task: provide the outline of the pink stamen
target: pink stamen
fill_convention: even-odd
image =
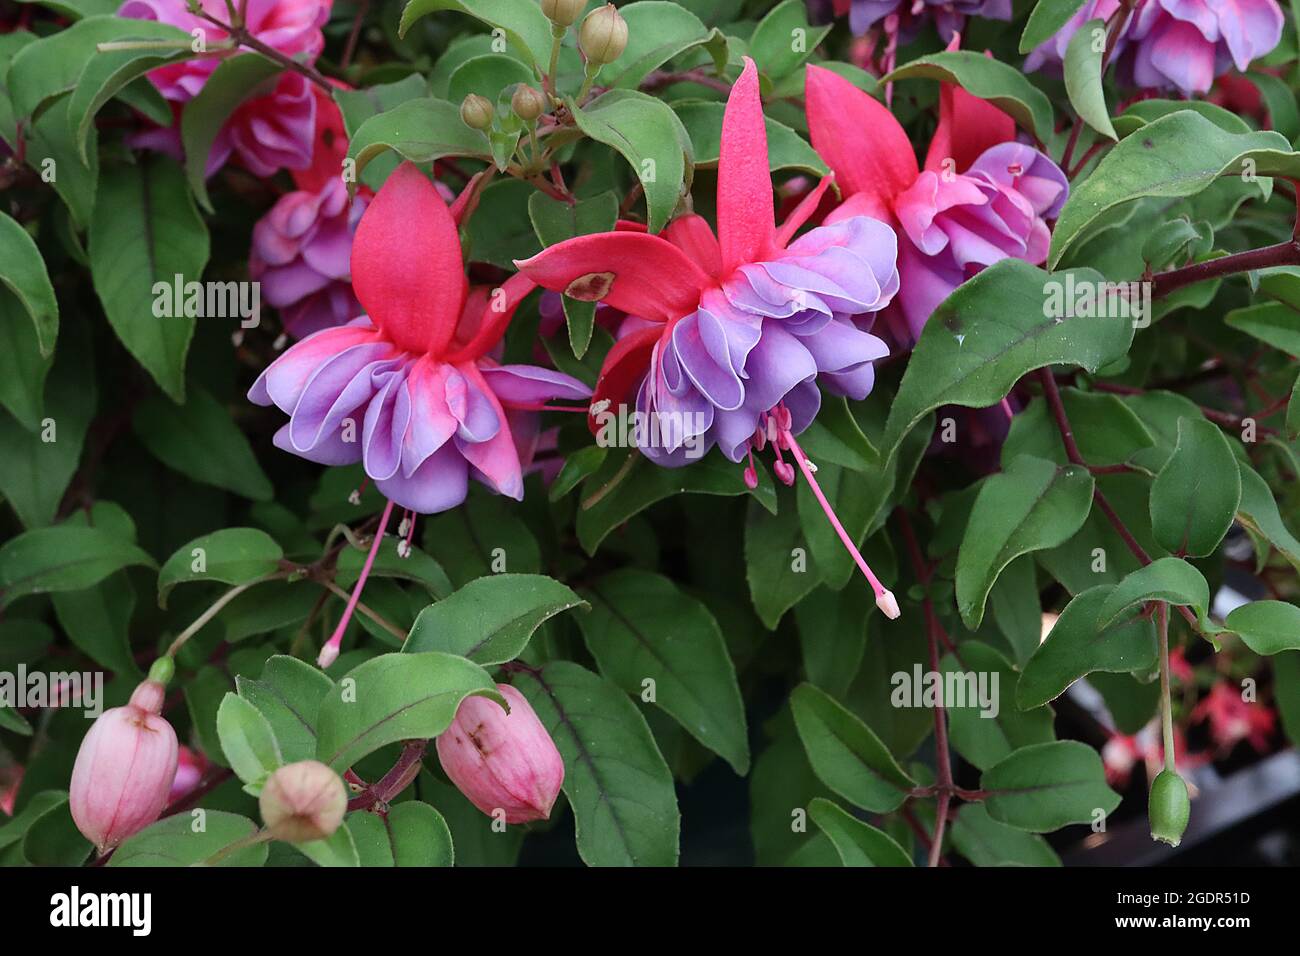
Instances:
[[[845,530],[819,485],[814,475],[814,470],[791,433],[784,429],[781,434],[783,442],[787,444],[804,475],[818,502],[844,546],[849,552],[875,592],[877,605],[890,619],[896,619],[900,614],[895,596],[881,584]]]
[[[342,616],[331,637],[322,649],[318,657],[317,663],[322,669],[327,668],[338,658],[342,638],[357,604],[361,593],[373,565],[393,508],[393,503],[390,499],[386,504],[377,530],[374,536],[369,553]]]
[[[541,404],[534,404],[502,402],[502,406],[515,410],[542,412],[547,411],[589,414],[590,406],[572,406]]]
[[[1011,421],[1014,417],[1014,412],[1008,400],[1005,396],[1000,404],[1009,421]]]

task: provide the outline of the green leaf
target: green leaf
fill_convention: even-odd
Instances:
[[[534,73],[527,65],[514,57],[504,54],[491,53],[471,58],[458,66],[450,77],[445,99],[454,104],[461,104],[468,94],[479,94],[495,104],[501,92],[518,84],[531,84],[535,82]]]
[[[96,404],[96,390],[93,364],[89,360],[89,347],[83,347],[81,337],[65,336],[46,386],[44,416],[37,431],[29,431],[7,415],[0,412],[0,490],[24,526],[30,528],[45,526],[53,522],[66,489],[76,471]],[[11,309],[9,318],[19,318],[28,335],[32,329],[24,317],[14,315]],[[13,301],[8,293],[0,292],[0,297]]]
[[[749,502],[745,519],[744,548],[746,575],[753,607],[766,628],[775,630],[783,615],[823,582],[823,575],[810,555],[794,493],[783,490],[779,495],[780,507],[775,515],[770,514],[756,501]]]
[[[642,715],[621,689],[572,662],[556,661],[535,672],[520,673],[515,683],[529,701],[561,753],[565,767],[563,789],[575,814],[577,850],[588,866],[672,866],[677,864],[680,818],[672,776]]]
[[[321,867],[361,867],[359,851],[350,828],[346,826],[340,826],[332,835],[324,839],[292,844],[293,848]]]
[[[994,821],[1034,833],[1050,832],[1073,823],[1094,823],[1098,812],[1108,816],[1120,803],[1120,796],[1106,785],[1103,764],[1097,753],[1085,744],[1075,741],[1059,741],[1023,747],[983,773],[980,788],[990,792],[984,803],[987,813]]]
[[[1287,736],[1293,744],[1300,740],[1300,652],[1292,651],[1276,655],[1272,659],[1275,687],[1275,696]]]
[[[41,111],[32,125],[27,128],[26,162],[29,168],[45,177],[54,172],[51,185],[66,205],[73,225],[77,231],[85,230],[92,221],[96,205],[100,163],[96,131],[91,132],[93,141],[88,152],[89,163],[85,164],[78,152],[68,113],[69,99],[65,95]]]
[[[421,97],[408,100],[363,122],[351,138],[348,157],[355,160],[358,178],[370,161],[388,150],[393,150],[406,159],[419,164],[450,156],[463,156],[490,162],[491,154],[487,138],[480,132],[469,127],[461,120],[458,105],[439,99]]]
[[[1238,467],[1242,483],[1242,492],[1237,519],[1248,531],[1272,545],[1296,570],[1300,572],[1300,542],[1283,522],[1272,492],[1264,480],[1248,465],[1238,462]],[[1261,552],[1260,567],[1268,555]]]
[[[119,41],[142,40],[172,42],[182,45],[175,49],[154,48],[96,51],[86,63],[70,96],[68,107],[68,118],[77,148],[84,162],[89,158],[88,149],[89,137],[97,114],[112,98],[121,94],[134,82],[155,68],[184,60],[197,55],[192,51],[193,35],[170,24],[135,18],[126,29],[129,34],[116,37]],[[150,117],[165,125],[171,125],[171,113],[168,109],[163,117]]]
[[[1267,73],[1252,71],[1247,76],[1259,91],[1265,103],[1271,123],[1271,128],[1277,130],[1294,143],[1295,139],[1300,135],[1300,110],[1297,109],[1296,94],[1288,83],[1280,78]]]
[[[1030,13],[1019,43],[1019,53],[1026,54],[1047,41],[1060,31],[1086,0],[1039,0]]]
[[[17,221],[0,211],[0,281],[20,303],[34,325],[41,356],[52,356],[58,331],[59,317],[57,301],[41,254],[32,238]]]
[[[1015,663],[1021,668],[1040,645],[1042,624],[1042,608],[1033,557],[1025,556],[1014,561],[1004,569],[989,595],[990,608],[996,625],[1012,650]]]
[[[1112,673],[1142,673],[1151,671],[1157,664],[1157,648],[1154,622],[1149,618],[1135,618],[1105,627],[1101,626],[1099,618],[1102,608],[1114,588],[1100,584],[1072,598],[1047,637],[1026,663],[1016,688],[1016,704],[1021,709],[1036,708],[1059,696],[1075,681],[1098,671]]]
[[[1023,710],[1016,707],[1017,673],[1003,656],[991,647],[976,641],[965,641],[956,651],[945,656],[941,666],[946,681],[944,702],[949,722],[949,734],[952,745],[962,757],[978,769],[986,770],[1023,746],[1054,741],[1053,714],[1047,706]],[[954,687],[957,699],[948,699],[947,687]],[[988,699],[981,699],[984,691],[988,691]]]
[[[217,582],[233,585],[244,585],[275,572],[284,558],[283,550],[266,532],[253,528],[227,528],[196,538],[176,551],[164,564],[159,573],[158,586],[160,607],[165,607],[168,595],[176,584],[192,581]]]
[[[276,654],[267,660],[258,679],[236,676],[238,694],[255,707],[269,723],[285,762],[291,763],[316,758],[316,726],[321,703],[334,686],[333,681],[319,669],[295,658]]]
[[[590,477],[584,485],[576,521],[576,531],[580,545],[589,554],[594,554],[606,535],[657,501],[682,493],[734,496],[750,494],[769,512],[775,512],[776,493],[771,477],[765,470],[760,470],[758,488],[751,492],[744,484],[742,468],[716,455],[708,456],[686,467],[669,469],[654,465],[635,450],[625,453],[609,455],[601,468]]]
[[[1018,68],[973,51],[950,51],[923,56],[908,62],[881,79],[882,85],[903,79],[922,78],[954,83],[978,98],[987,100],[1004,111],[1043,142],[1050,142],[1053,134],[1053,111],[1049,98],[1034,86]]]
[[[1071,103],[1082,120],[1098,132],[1112,140],[1119,140],[1111,121],[1102,83],[1103,56],[1105,48],[1104,41],[1099,49],[1095,39],[1099,32],[1103,40],[1106,35],[1106,25],[1104,19],[1094,19],[1084,24],[1075,32],[1068,45],[1064,62],[1064,76],[1067,93]]]
[[[402,651],[408,653],[439,651],[460,655],[483,666],[498,664],[515,659],[523,651],[534,632],[546,621],[565,610],[585,606],[585,602],[568,587],[549,577],[531,574],[499,574],[480,578],[465,585],[448,597],[424,609],[417,618]]]
[[[444,818],[432,805],[415,800],[407,800],[392,806],[384,819],[370,812],[359,812],[348,815],[346,827],[351,833],[363,867],[451,867],[454,861],[452,835]],[[500,834],[501,839],[506,839],[506,834]]]
[[[749,39],[749,51],[762,71],[774,80],[787,76],[800,67],[831,29],[830,25],[810,26],[807,17],[807,5],[801,0],[784,0],[764,16]]]
[[[114,853],[107,865],[115,867],[183,867],[203,864],[232,844],[250,837],[258,828],[253,821],[237,814],[216,810],[204,810],[204,829],[196,830],[191,815],[186,812],[165,818],[126,840]],[[237,850],[219,860],[215,865],[231,867],[256,867],[265,864],[268,851],[266,843],[259,843]]]
[[[686,100],[673,103],[673,108],[686,131],[692,144],[696,168],[715,168],[720,160],[721,134],[725,104],[711,101]],[[765,117],[769,167],[772,172],[787,170],[804,172],[817,176],[827,175],[828,168],[811,146],[790,127],[769,117]]]
[[[1060,867],[1062,861],[1042,837],[1007,826],[992,819],[981,803],[967,803],[960,807],[950,830],[953,847],[963,856],[977,866],[994,866],[1013,865],[1039,867]]]
[[[1229,613],[1225,621],[1226,629],[1238,634],[1251,650],[1260,655],[1274,655],[1284,651],[1300,649],[1300,608],[1286,602],[1270,600],[1259,600],[1240,606]]]
[[[117,572],[94,587],[78,591],[66,591],[53,594],[52,599],[58,621],[75,646],[100,664],[119,675],[143,677],[139,666],[134,659],[130,645],[131,621],[136,605],[136,594],[126,571]],[[135,541],[135,527],[129,516],[117,505],[102,501],[95,503],[90,511],[77,511],[66,520],[68,525],[96,527],[124,540]]]
[[[880,455],[865,434],[854,416],[847,399],[837,396],[825,395],[814,422],[799,437],[800,444],[808,456],[819,464],[826,462],[860,472],[875,471],[880,465]]]
[[[53,867],[77,867],[82,865],[90,854],[92,846],[79,831],[71,815],[70,806],[65,795],[59,794],[65,798],[55,803],[32,820],[22,836],[22,853],[26,861],[34,866]]]
[[[646,679],[654,681],[654,702],[706,747],[723,757],[741,777],[748,772],[750,761],[744,707],[734,669],[720,627],[706,606],[683,592],[667,578],[641,570],[623,569],[601,577],[582,593],[590,599],[591,611],[577,619],[587,645],[602,674],[629,694],[644,695]]]
[[[348,672],[322,701],[317,720],[317,758],[340,772],[386,744],[409,739],[433,739],[448,728],[462,700],[471,695],[486,697],[506,706],[486,670],[462,657],[436,652],[412,654],[389,653],[374,657]]]
[[[249,701],[228,691],[217,712],[216,726],[223,753],[229,765],[246,785],[244,789],[254,797],[260,793],[267,777],[284,763],[272,728],[268,720]]]
[[[89,587],[121,568],[131,565],[153,566],[153,560],[138,547],[96,528],[65,525],[30,530],[9,539],[0,549],[0,609],[25,595],[59,591],[74,591]]]
[[[848,867],[911,867],[913,863],[907,853],[888,834],[857,819],[835,803],[824,798],[815,798],[809,805],[808,812],[813,821],[831,840],[844,865]]]
[[[607,449],[592,443],[566,456],[562,467],[548,490],[548,500],[554,503],[566,496],[585,480],[600,469],[607,456]]]
[[[117,166],[105,171],[89,229],[89,253],[95,289],[117,337],[174,401],[184,401],[186,355],[195,325],[195,318],[182,314],[160,318],[156,313],[155,284],[172,285],[179,274],[183,281],[198,281],[210,254],[207,228],[194,205],[179,165],[165,157],[154,153],[133,166]]]
[[[791,693],[791,705],[799,735],[818,778],[835,793],[857,806],[870,812],[881,813],[894,811],[903,803],[914,783],[868,726],[823,691],[805,682]]]
[[[843,699],[861,666],[867,639],[867,622],[874,605],[869,596],[871,592],[866,587],[846,587],[837,591],[822,586],[794,607],[799,634],[803,664],[808,681],[838,699]]]
[[[1103,281],[1101,275],[1088,269],[1051,275],[1016,259],[1004,259],[958,287],[927,321],[907,368],[890,411],[881,450],[885,458],[892,457],[903,437],[930,411],[946,403],[979,408],[995,404],[1029,371],[1059,363],[1075,364],[1093,372],[1125,355],[1133,338],[1132,319],[1073,316],[1070,309],[1057,309],[1053,300],[1067,288],[1071,274],[1076,286]]]
[[[284,68],[258,52],[242,52],[220,60],[197,95],[186,103],[181,114],[180,125],[188,183],[200,205],[210,213],[214,211],[206,189],[208,159],[214,143],[222,127],[241,104],[257,96],[269,94],[280,80]]]
[[[1171,552],[1199,557],[1213,553],[1231,526],[1241,500],[1241,479],[1232,450],[1220,429],[1203,418],[1184,417],[1179,421],[1177,443],[1173,453],[1157,475],[1151,488],[1150,507],[1153,534],[1160,545]]]
[[[453,10],[469,15],[494,28],[500,28],[510,42],[534,66],[544,69],[549,62],[551,46],[551,24],[534,0],[410,0],[403,9],[398,31],[399,37],[405,37],[413,24],[423,16],[440,11]]]
[[[1036,457],[1020,456],[1003,472],[985,480],[975,501],[959,551],[956,572],[956,600],[963,620],[972,631],[981,624],[988,595],[1002,570],[1021,554],[1059,546],[1075,534],[1086,519],[1091,507],[1095,481],[1085,467],[1072,465],[1063,467]]]
[[[1194,609],[1198,617],[1204,621],[1209,603],[1209,589],[1204,577],[1194,566],[1177,557],[1164,557],[1127,575],[1107,596],[1098,613],[1098,625],[1103,628],[1111,625],[1125,613],[1139,604],[1151,601],[1162,601]]]
[[[538,238],[545,248],[576,236],[613,230],[618,219],[619,203],[617,194],[611,190],[572,205],[561,200],[554,199],[539,191],[533,191],[528,200],[529,217]],[[596,303],[576,300],[565,296],[563,300],[571,348],[575,357],[581,359],[586,353],[592,337]]]
[[[663,102],[645,94],[629,90],[613,90],[603,94],[581,109],[571,102],[570,107],[577,125],[587,136],[612,148],[625,158],[642,184],[647,204],[649,230],[656,234],[668,223],[693,175],[694,154],[691,139],[677,114]]]
[[[213,485],[257,501],[269,501],[273,495],[273,489],[244,434],[232,419],[230,410],[200,386],[191,386],[184,403],[179,405],[158,396],[147,399],[138,406],[132,420],[134,433],[154,456],[169,467],[201,483]]]
[[[1194,111],[1184,110],[1153,120],[1112,148],[1089,176],[1072,190],[1053,231],[1048,267],[1055,268],[1069,248],[1099,216],[1118,205],[1144,197],[1182,198],[1197,194],[1224,175],[1300,176],[1300,154],[1292,153],[1285,138],[1274,132],[1230,133]]]
[[[0,405],[4,406],[22,428],[29,433],[37,431],[41,422],[46,378],[52,365],[52,356],[42,356],[37,332],[19,299],[6,288],[0,288]]]
[[[628,43],[620,57],[600,70],[597,80],[599,85],[610,88],[635,89],[650,73],[678,55],[709,40],[713,36],[695,14],[676,3],[657,0],[639,0],[620,7],[619,12],[628,25]]]
[[[1223,318],[1226,324],[1292,356],[1300,356],[1300,315],[1289,305],[1271,302],[1253,305],[1231,311]]]

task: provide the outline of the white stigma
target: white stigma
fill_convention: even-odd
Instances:
[[[876,602],[878,608],[891,620],[898,619],[901,613],[898,603],[893,593],[886,589],[877,595]]]

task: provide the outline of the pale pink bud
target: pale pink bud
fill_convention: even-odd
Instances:
[[[480,810],[489,816],[503,810],[506,823],[515,824],[548,818],[564,778],[563,761],[551,737],[524,696],[510,684],[500,684],[496,687],[510,706],[509,714],[495,701],[482,697],[468,697],[462,702],[449,729],[437,738],[436,747],[443,770],[455,785]]]
[[[347,793],[342,779],[328,766],[318,761],[308,760],[281,766],[267,778],[259,798],[260,811],[268,830],[276,839],[293,843],[307,842],[326,838],[332,835],[342,823],[347,807]]]
[[[876,603],[879,609],[891,620],[899,618],[901,613],[898,603],[894,594],[888,590],[884,590],[876,597]]]
[[[70,811],[79,830],[103,853],[157,820],[167,803],[178,762],[178,740],[172,726],[160,716],[165,694],[164,684],[148,679],[136,688],[127,706],[107,710],[95,722],[83,740],[73,770],[70,787]]]

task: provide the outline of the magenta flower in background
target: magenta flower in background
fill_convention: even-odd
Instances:
[[[350,259],[353,233],[373,193],[361,186],[351,203],[340,172],[348,144],[339,109],[329,96],[312,84],[316,105],[316,123],[311,167],[292,173],[299,189],[281,197],[254,227],[249,266],[250,278],[261,283],[266,302],[278,309],[285,331],[299,339],[323,329],[344,324],[362,312],[351,285]]]
[[[825,219],[830,224],[866,215],[891,224],[898,236],[899,295],[885,317],[892,336],[899,344],[912,345],[934,309],[960,284],[984,268],[1005,258],[1019,258],[1038,265],[1046,259],[1050,237],[1046,220],[1055,218],[1068,195],[1068,179],[1050,158],[1031,147],[1014,141],[1014,121],[990,104],[946,83],[941,91],[939,122],[922,170],[918,165],[907,135],[885,106],[830,70],[808,66],[806,89],[807,113],[814,147],[835,173],[846,200]]]
[[[352,235],[370,199],[360,192],[350,204],[342,178],[333,178],[315,192],[300,190],[284,195],[255,226],[249,264],[250,278],[261,283],[266,302],[280,310],[282,324],[291,337],[302,338],[320,330],[343,324],[361,312],[350,282],[350,262]]]
[[[824,12],[827,5],[835,16],[848,15],[850,28],[855,35],[861,36],[893,14],[899,16],[903,32],[912,33],[925,18],[932,18],[941,37],[946,42],[963,29],[967,17],[973,16],[996,20],[1009,21],[1012,15],[1011,0],[834,0],[829,4],[821,0],[810,4],[815,14]]]
[[[1139,0],[1117,40],[1114,56],[1121,79],[1137,87],[1178,91],[1187,96],[1208,92],[1215,79],[1233,68],[1245,72],[1251,62],[1271,52],[1280,41],[1284,18],[1276,0]],[[1031,72],[1048,63],[1059,69],[1070,39],[1082,24],[1096,18],[1109,19],[1120,7],[1119,0],[1089,0],[1054,37],[1029,55],[1024,66]]]
[[[212,146],[206,170],[209,177],[233,157],[253,174],[266,178],[281,169],[302,170],[311,166],[316,126],[317,102],[310,81],[298,73],[284,72],[271,92],[242,103],[224,124]],[[332,0],[247,0],[246,26],[255,37],[281,52],[311,64],[323,49],[322,26],[328,18]],[[223,30],[189,11],[184,0],[128,0],[119,9],[119,16],[165,22],[188,32],[201,28],[209,45],[228,38]],[[151,70],[148,76],[165,98],[179,105],[196,96],[221,60],[210,55]],[[133,146],[156,149],[180,158],[179,118],[170,127],[145,129],[130,139]],[[230,16],[224,0],[203,0],[203,9],[220,20]]]

